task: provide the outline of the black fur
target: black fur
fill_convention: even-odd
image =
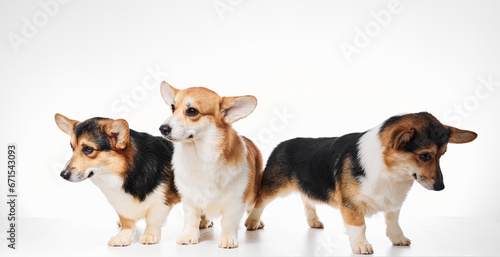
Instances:
[[[108,151],[112,149],[109,139],[101,125],[97,121],[103,120],[107,120],[106,118],[96,117],[98,118],[93,118],[82,122],[78,124],[78,125],[74,127],[74,131],[77,140],[84,134],[88,136],[92,141],[98,145],[98,149],[95,150],[104,151]]]
[[[325,202],[329,200],[329,194],[335,191],[336,183],[341,181],[342,171],[345,159],[349,158],[351,161],[352,175],[359,181],[360,177],[365,176],[365,172],[361,166],[358,155],[358,142],[360,138],[364,133],[355,133],[336,138],[296,138],[280,143],[273,151],[268,160],[262,179],[262,189],[270,188],[277,189],[276,185],[277,181],[296,181],[301,191],[313,199]],[[271,195],[274,192],[264,192]]]
[[[166,183],[173,182],[173,173],[171,167],[171,161],[173,153],[173,144],[169,141],[161,137],[155,137],[145,133],[140,133],[130,129],[130,137],[135,147],[135,152],[133,164],[129,168],[124,179],[123,189],[135,197],[142,201],[162,183]],[[173,183],[170,184],[172,190],[176,189],[172,188]]]
[[[162,183],[166,183],[168,188],[176,193],[176,189],[173,183],[173,172],[171,166],[171,161],[173,153],[173,144],[169,141],[161,137],[157,137],[144,133],[137,132],[130,129],[129,139],[135,148],[135,153],[134,157],[125,174],[123,187],[124,191],[128,193],[142,201]],[[100,117],[87,120],[78,124],[74,129],[77,140],[84,134],[91,140],[98,145],[98,151],[111,151],[112,149],[110,141],[103,128],[98,122],[100,120],[106,120],[106,118],[98,118]],[[169,199],[165,199],[167,203]]]

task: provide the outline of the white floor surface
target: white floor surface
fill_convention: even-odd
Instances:
[[[64,219],[45,219],[41,218],[23,219],[19,221],[18,244],[16,250],[7,249],[4,237],[0,249],[0,256],[62,256],[66,257],[77,256],[244,256],[352,256],[343,224],[340,219],[324,219],[325,229],[311,229],[306,225],[305,218],[299,220],[296,216],[287,218],[267,218],[265,229],[257,231],[245,231],[242,222],[239,232],[240,247],[236,249],[219,249],[217,245],[220,232],[220,220],[216,220],[214,227],[201,231],[200,244],[187,246],[176,245],[175,241],[182,229],[182,219],[169,220],[162,230],[163,234],[161,243],[157,245],[140,245],[138,241],[145,226],[144,222],[139,222],[133,244],[129,247],[115,248],[106,246],[107,240],[119,230],[112,220],[99,220],[87,221]],[[500,256],[498,248],[500,241],[500,221],[470,218],[425,218],[401,219],[401,225],[405,233],[412,241],[411,247],[392,246],[385,235],[385,226],[381,217],[373,217],[367,220],[367,237],[373,246],[375,252],[373,256]]]

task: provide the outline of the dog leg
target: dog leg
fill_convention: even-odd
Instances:
[[[236,203],[232,203],[226,208],[222,214],[221,224],[222,228],[222,233],[221,238],[219,242],[219,247],[228,249],[233,248],[237,248],[239,243],[238,240],[238,228],[245,209],[243,205]]]
[[[197,244],[200,236],[199,225],[200,227],[201,217],[202,211],[184,200],[183,207],[185,215],[185,221],[183,231],[181,235],[177,240],[177,244],[184,245],[193,244]]]
[[[404,246],[408,246],[411,244],[411,240],[406,237],[403,233],[398,221],[400,212],[398,209],[398,211],[392,212],[385,212],[385,222],[387,226],[386,233],[386,234],[390,240],[393,244],[394,245]]]
[[[171,206],[168,206],[163,203],[158,203],[151,206],[145,216],[146,226],[145,230],[142,236],[139,243],[148,245],[153,244],[158,244],[161,238],[161,229],[172,208]]]
[[[350,239],[350,243],[352,250],[355,254],[373,254],[373,249],[371,245],[367,240],[365,235],[366,227],[364,217],[364,215],[344,206],[340,202],[339,206],[343,219],[346,225],[346,231]]]
[[[213,222],[211,220],[207,219],[206,220],[206,216],[207,215],[203,214],[201,216],[200,226],[199,224],[199,229],[205,229],[213,226]]]
[[[302,200],[304,205],[304,209],[307,220],[308,225],[312,228],[324,228],[323,224],[319,219],[316,212],[315,203],[310,200],[307,196],[302,194],[301,197]]]
[[[125,218],[118,214],[120,220],[121,228],[119,233],[115,236],[110,239],[108,243],[109,246],[116,247],[127,246],[131,244],[133,240],[133,235],[135,231],[135,220],[133,220]]]

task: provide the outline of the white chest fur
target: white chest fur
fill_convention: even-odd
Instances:
[[[161,185],[143,201],[140,201],[124,191],[122,187],[123,185],[123,179],[119,176],[112,174],[102,174],[97,176],[92,177],[91,180],[95,185],[99,187],[118,214],[126,218],[134,220],[138,220],[144,217],[152,204],[162,202],[164,198],[164,185]]]
[[[365,171],[365,177],[361,179],[361,195],[362,199],[370,209],[371,214],[380,211],[395,211],[400,209],[414,181],[407,178],[397,171],[388,171],[384,162],[383,155],[384,148],[382,147],[378,133],[381,127],[377,127],[363,134],[358,145],[360,150],[359,153],[360,161]]]
[[[235,166],[225,164],[219,160],[220,155],[214,147],[198,143],[189,143],[183,142],[175,144],[175,151],[173,157],[173,163],[175,175],[175,182],[184,202],[188,202],[203,210],[210,217],[220,215],[222,210],[230,204],[242,203],[243,195],[248,183],[248,164],[245,158],[239,165]]]

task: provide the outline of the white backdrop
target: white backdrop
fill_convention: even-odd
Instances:
[[[75,185],[60,178],[59,173],[70,155],[69,138],[56,127],[53,116],[58,112],[78,121],[97,116],[127,119],[133,129],[159,135],[158,127],[171,113],[159,94],[159,82],[164,79],[177,88],[204,86],[226,96],[253,94],[260,103],[254,113],[234,125],[238,132],[251,138],[260,146],[265,159],[279,142],[295,137],[335,136],[369,129],[393,115],[406,112],[429,111],[444,123],[476,131],[480,137],[471,144],[451,145],[441,162],[446,188],[443,192],[429,192],[416,183],[402,209],[405,216],[472,216],[500,218],[499,158],[500,92],[500,2],[496,1],[266,1],[262,0],[156,1],[58,1],[54,0],[24,1],[0,0],[0,105],[1,122],[0,153],[6,153],[7,143],[17,143],[19,150],[19,217],[74,217],[79,219],[114,214],[101,193],[89,180]],[[294,196],[273,203],[264,215],[303,215],[300,199]],[[2,175],[0,201],[5,199],[6,175]]]

